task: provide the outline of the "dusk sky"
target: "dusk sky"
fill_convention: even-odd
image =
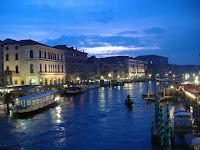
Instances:
[[[98,57],[125,55],[132,56],[155,54],[169,57],[169,63],[182,65],[189,64],[200,64],[200,0],[136,0],[52,0],[1,0],[0,9],[0,41],[9,38],[17,40],[26,39],[30,39],[38,41],[51,46],[59,44],[65,44],[69,46],[74,46],[89,53],[89,56],[94,55]]]

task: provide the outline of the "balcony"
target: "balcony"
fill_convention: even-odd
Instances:
[[[63,72],[38,72],[38,75],[65,75],[67,73]]]

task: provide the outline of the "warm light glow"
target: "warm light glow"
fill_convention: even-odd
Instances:
[[[109,72],[108,77],[112,77],[112,76]]]
[[[79,81],[80,79],[80,77],[77,77],[76,80]]]
[[[175,87],[171,85],[170,88],[173,89]]]
[[[194,99],[196,99],[196,96],[193,94],[187,91],[185,91],[185,94]]]
[[[104,79],[103,75],[102,77],[101,75],[101,79]]]

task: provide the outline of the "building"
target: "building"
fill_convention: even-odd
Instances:
[[[0,85],[4,85],[4,60],[3,47],[3,41],[0,41]]]
[[[144,77],[145,75],[145,67],[147,63],[143,61],[141,61],[131,58],[125,60],[126,72],[127,73],[129,78],[137,78]]]
[[[135,60],[134,58],[127,56],[122,56],[110,57],[102,58],[98,59],[93,56],[88,59],[89,75],[89,77],[92,79],[104,79],[113,80],[122,79],[120,80],[127,79],[133,79],[143,77],[145,76],[145,66],[146,62],[142,61]]]
[[[88,76],[90,80],[96,80],[100,79],[101,75],[101,66],[100,59],[99,59],[94,56],[93,56],[89,58],[88,57],[87,64],[88,69],[89,67],[88,72]]]
[[[148,62],[147,67],[146,73],[149,74],[150,74],[154,77],[165,77],[168,72],[169,68],[168,59],[168,57],[161,56],[155,55],[143,55],[145,56],[141,56],[135,57],[135,59]]]
[[[66,69],[66,71],[67,79],[65,79],[69,82],[78,83],[76,82],[84,81],[88,79],[87,66],[87,53],[80,51],[76,50],[78,49],[73,47],[68,47],[65,45],[56,45],[58,46],[54,46],[54,48],[60,49],[65,51]]]
[[[47,46],[32,40],[26,40],[16,41],[11,39],[8,39],[4,40],[4,69],[6,77],[5,76],[5,81],[7,85],[17,86],[26,85],[49,85],[54,84],[65,83],[66,78],[65,65],[65,58],[64,56],[65,54],[63,50],[58,49]]]

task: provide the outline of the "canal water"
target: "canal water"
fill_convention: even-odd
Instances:
[[[151,128],[152,120],[154,120],[154,103],[148,103],[144,100],[142,100],[140,94],[146,93],[148,84],[148,82],[140,82],[138,83],[132,83],[126,84],[122,87],[104,88],[95,89],[80,95],[69,97],[64,97],[60,103],[60,104],[50,109],[26,118],[21,118],[4,115],[0,116],[0,149],[10,150],[36,150],[34,149],[43,150],[65,149],[70,150],[125,150],[129,149],[140,150],[144,150],[159,149],[159,145],[151,145]],[[124,101],[128,93],[134,102],[132,109],[127,108]],[[187,149],[182,138],[173,149]],[[150,82],[151,87],[153,90],[154,84]]]

